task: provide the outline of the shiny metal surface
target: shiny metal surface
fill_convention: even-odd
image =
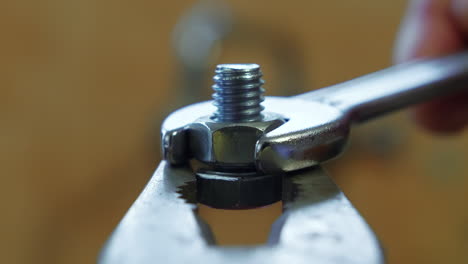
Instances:
[[[468,82],[468,53],[447,56],[443,58],[421,61],[397,66],[340,84],[292,97],[274,97],[266,98],[264,105],[267,111],[279,114],[289,120],[285,124],[263,135],[258,141],[255,148],[255,158],[257,170],[268,173],[292,171],[312,166],[336,157],[343,150],[352,124],[362,122],[394,110],[413,104],[419,103],[437,96],[442,96],[456,91],[464,87]],[[215,109],[206,102],[186,107],[170,115],[163,124],[164,157],[173,164],[182,164],[190,155],[184,146],[187,140],[186,133],[187,125],[201,115],[207,115]]]
[[[256,155],[258,169],[267,172],[278,171],[290,171],[307,167],[327,160],[336,156],[341,150],[351,125],[355,123],[359,123],[397,109],[413,104],[420,103],[435,97],[445,95],[466,87],[468,83],[468,53],[461,53],[441,58],[411,63],[397,66],[362,77],[344,83],[293,97],[289,104],[284,101],[284,108],[293,113],[288,109],[295,106],[297,101],[303,101],[304,107],[299,114],[294,113],[297,123],[291,118],[289,122],[263,136],[258,142]],[[304,120],[318,118],[320,122],[313,124]],[[308,106],[305,102],[318,104],[314,107]],[[331,107],[335,110],[323,110]],[[288,117],[284,112],[277,112]]]
[[[418,61],[399,65],[367,75],[358,78],[353,80],[329,87],[296,96],[296,98],[317,101],[330,105],[345,112],[351,118],[353,122],[361,122],[380,115],[409,105],[423,102],[437,96],[442,96],[467,87],[468,81],[468,52],[465,52],[434,59]]]
[[[100,255],[99,263],[197,263],[201,262],[206,263],[318,263],[375,264],[384,262],[384,256],[377,240],[369,227],[343,194],[320,167],[316,167],[286,176],[283,192],[284,213],[273,225],[268,244],[257,247],[213,247],[214,239],[208,227],[191,211],[196,207],[180,198],[180,188],[187,182],[195,180],[193,173],[187,168],[173,168],[163,161],[144,190],[113,233]]]
[[[293,171],[298,169],[312,166],[332,158],[340,153],[345,145],[349,131],[349,120],[343,117],[343,112],[331,106],[319,102],[283,97],[266,97],[264,104],[267,110],[285,117],[288,121],[260,138],[255,146],[240,145],[244,150],[252,150],[254,153],[236,159],[250,158],[257,161],[256,165],[259,170],[277,172],[279,167],[282,171]],[[213,145],[208,143],[211,139],[198,137],[194,138],[193,130],[199,125],[194,125],[199,121],[198,114],[209,115],[214,109],[210,101],[185,107],[171,114],[162,124],[163,157],[172,164],[179,165],[186,163],[189,159],[194,157],[194,153],[199,153],[198,158],[207,161],[215,161],[212,151],[201,151],[200,148],[190,149],[191,141],[197,141],[200,146],[208,147]],[[234,127],[245,124],[230,124]],[[255,125],[255,123],[244,123],[248,125]],[[267,119],[269,114],[265,113]],[[280,125],[275,122],[275,126]]]
[[[314,166],[335,157],[341,153],[346,143],[351,126],[394,110],[457,91],[468,83],[468,52],[442,58],[411,63],[394,67],[334,86],[292,97],[267,97],[264,103],[266,109],[285,118],[287,122],[262,135],[256,143],[254,153],[255,164],[258,171],[268,173],[288,172],[283,180],[283,201],[285,205],[285,213],[272,228],[270,244],[255,248],[216,248],[208,246],[212,238],[207,228],[193,214],[190,221],[193,228],[198,228],[198,237],[181,241],[188,243],[182,246],[176,238],[185,237],[172,223],[160,230],[155,223],[146,226],[137,219],[145,218],[144,214],[135,217],[132,209],[121,224],[125,226],[121,232],[118,228],[101,259],[106,261],[119,259],[118,255],[128,243],[118,241],[146,239],[143,245],[167,243],[168,247],[163,252],[156,248],[132,249],[131,261],[144,262],[150,258],[164,259],[166,263],[181,263],[202,255],[207,262],[243,262],[247,263],[266,262],[277,263],[287,261],[295,263],[382,263],[384,259],[377,241],[368,227],[346,198],[320,168]],[[172,164],[185,164],[193,155],[190,146],[191,123],[201,115],[209,115],[214,110],[209,101],[183,108],[170,115],[163,124],[164,157]],[[138,222],[134,226],[143,231],[153,229],[158,230],[150,238],[136,238],[137,230],[128,235],[128,222]],[[167,167],[161,175],[155,174],[154,178],[176,178],[188,171],[184,169],[176,171]],[[170,211],[175,206],[168,206],[169,212],[154,207],[153,214],[157,211],[161,213],[160,217],[174,218],[177,211]],[[171,248],[184,249],[189,244],[183,254],[167,253]],[[172,187],[156,193],[166,196]],[[152,194],[150,199],[158,200],[157,194]],[[154,237],[161,237],[160,241],[150,241]],[[134,210],[144,211],[146,205]],[[138,207],[138,200],[133,208]],[[148,237],[146,232],[142,237]]]
[[[260,137],[283,124],[286,120],[280,115],[273,113],[262,113],[264,108],[261,104],[264,100],[264,94],[262,75],[259,64],[221,64],[216,67],[214,79],[215,83],[212,87],[215,92],[213,96],[214,100],[215,111],[211,111],[205,106],[198,104],[178,111],[167,118],[162,127],[163,149],[164,158],[174,164],[181,164],[192,158],[203,163],[211,169],[225,171],[234,168],[241,168],[255,171],[255,146]],[[194,120],[193,113],[201,115],[198,119]]]
[[[193,107],[187,107],[176,112],[174,116],[170,116],[168,122],[163,122],[163,150],[164,158],[174,164],[181,164],[186,163],[188,159],[193,158],[211,167],[236,168],[249,168],[255,170],[255,145],[259,138],[264,134],[282,125],[285,121],[280,115],[271,113],[264,113],[262,121],[237,123],[220,123],[212,120],[209,115],[195,119],[190,119],[190,113],[203,113],[212,107],[210,102],[207,102],[203,104],[198,104]]]
[[[261,113],[265,108],[260,104],[264,101],[264,90],[261,86],[265,83],[261,78],[263,75],[258,64],[221,64],[216,67],[214,79],[215,83],[212,87],[215,92],[213,95],[214,104],[217,108],[216,112],[213,114],[212,119],[218,122],[226,123],[231,122],[239,123],[242,122],[249,122],[262,121],[263,117]]]

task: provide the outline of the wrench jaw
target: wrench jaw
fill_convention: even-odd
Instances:
[[[214,112],[215,108],[210,101],[207,101],[199,103],[193,104],[180,109],[170,114],[163,122],[161,130],[162,148],[162,155],[163,159],[168,161],[172,165],[176,165],[178,166],[187,164],[192,157],[192,156],[189,150],[188,134],[190,126],[194,121],[200,118],[200,116],[207,116]]]
[[[329,141],[323,142],[312,137],[309,139],[291,139],[290,142],[279,140],[262,139],[257,143],[256,162],[257,170],[258,170],[271,174],[275,174],[283,172],[290,172],[314,166],[337,157],[338,155],[342,153],[346,145],[348,139],[347,135],[337,135],[337,138],[330,138]]]
[[[350,128],[350,117],[348,113],[323,102],[283,97],[267,97],[264,104],[267,110],[287,118],[287,122],[263,135],[256,143],[254,157],[257,171],[269,174],[293,171],[313,166],[338,156],[343,150],[346,144]],[[162,151],[164,159],[173,165],[185,165],[193,156],[190,149],[189,134],[194,122],[201,116],[209,116],[216,108],[208,101],[187,106],[174,112],[167,117],[162,126],[162,141],[163,147]]]
[[[269,109],[287,117],[289,119],[287,123],[266,134],[257,142],[255,155],[257,170],[267,173],[273,173],[288,172],[302,169],[316,165],[336,157],[343,152],[347,142],[350,129],[350,119],[348,114],[332,106],[320,102],[306,101],[298,99],[286,98],[269,98],[266,102]]]
[[[256,143],[262,135],[284,124],[285,120],[283,116],[268,112],[263,113],[263,117],[261,121],[249,122],[225,123],[213,121],[210,116],[214,110],[214,108],[210,101],[196,104],[190,105],[174,112],[167,117],[163,122],[161,131],[162,147],[162,157],[172,165],[178,166],[187,164],[192,159],[197,160],[211,169],[218,168],[240,170],[255,170],[255,149]]]

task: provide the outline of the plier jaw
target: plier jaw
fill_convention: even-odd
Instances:
[[[206,224],[195,212],[196,205],[184,199],[183,196],[193,197],[193,193],[183,193],[184,186],[196,180],[193,172],[187,167],[175,168],[163,160],[146,187],[124,217],[107,242],[99,258],[99,263],[191,263],[195,262],[214,263],[282,263],[286,261],[292,263],[341,263],[372,264],[384,262],[384,257],[377,239],[367,224],[341,191],[319,166],[286,175],[283,179],[282,199],[284,212],[280,218],[273,224],[268,242],[264,245],[253,247],[240,246],[232,247],[215,246],[215,238]],[[196,193],[196,188],[187,191]]]

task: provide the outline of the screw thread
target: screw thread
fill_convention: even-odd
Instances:
[[[261,78],[262,73],[258,64],[221,64],[216,67],[214,79],[215,84],[212,87],[215,92],[213,95],[214,103],[217,109],[212,118],[218,122],[251,122],[263,120],[261,112],[264,108],[261,104],[264,100],[263,94],[264,90],[262,86],[264,82]]]

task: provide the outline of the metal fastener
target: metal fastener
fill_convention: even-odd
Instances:
[[[214,105],[218,108],[212,117],[212,119],[218,122],[244,122],[261,121],[262,117],[261,113],[264,108],[261,104],[264,100],[263,94],[265,90],[261,87],[265,82],[261,79],[262,73],[258,64],[221,64],[216,67],[214,79],[215,83],[212,87],[215,92],[213,95]]]
[[[280,115],[268,112],[262,112],[264,108],[261,104],[264,100],[263,93],[264,93],[262,75],[259,64],[221,64],[216,67],[213,88],[215,92],[213,96],[213,107],[210,113],[206,113],[206,106],[199,112],[192,106],[193,112],[189,114],[193,116],[198,114],[202,116],[183,127],[167,131],[163,130],[163,153],[165,158],[173,164],[181,164],[192,158],[201,162],[212,170],[227,171],[241,169],[250,169],[255,171],[255,150],[257,142],[263,135],[285,123],[285,119]],[[187,119],[192,117],[185,115],[177,116],[177,111],[171,120]]]

